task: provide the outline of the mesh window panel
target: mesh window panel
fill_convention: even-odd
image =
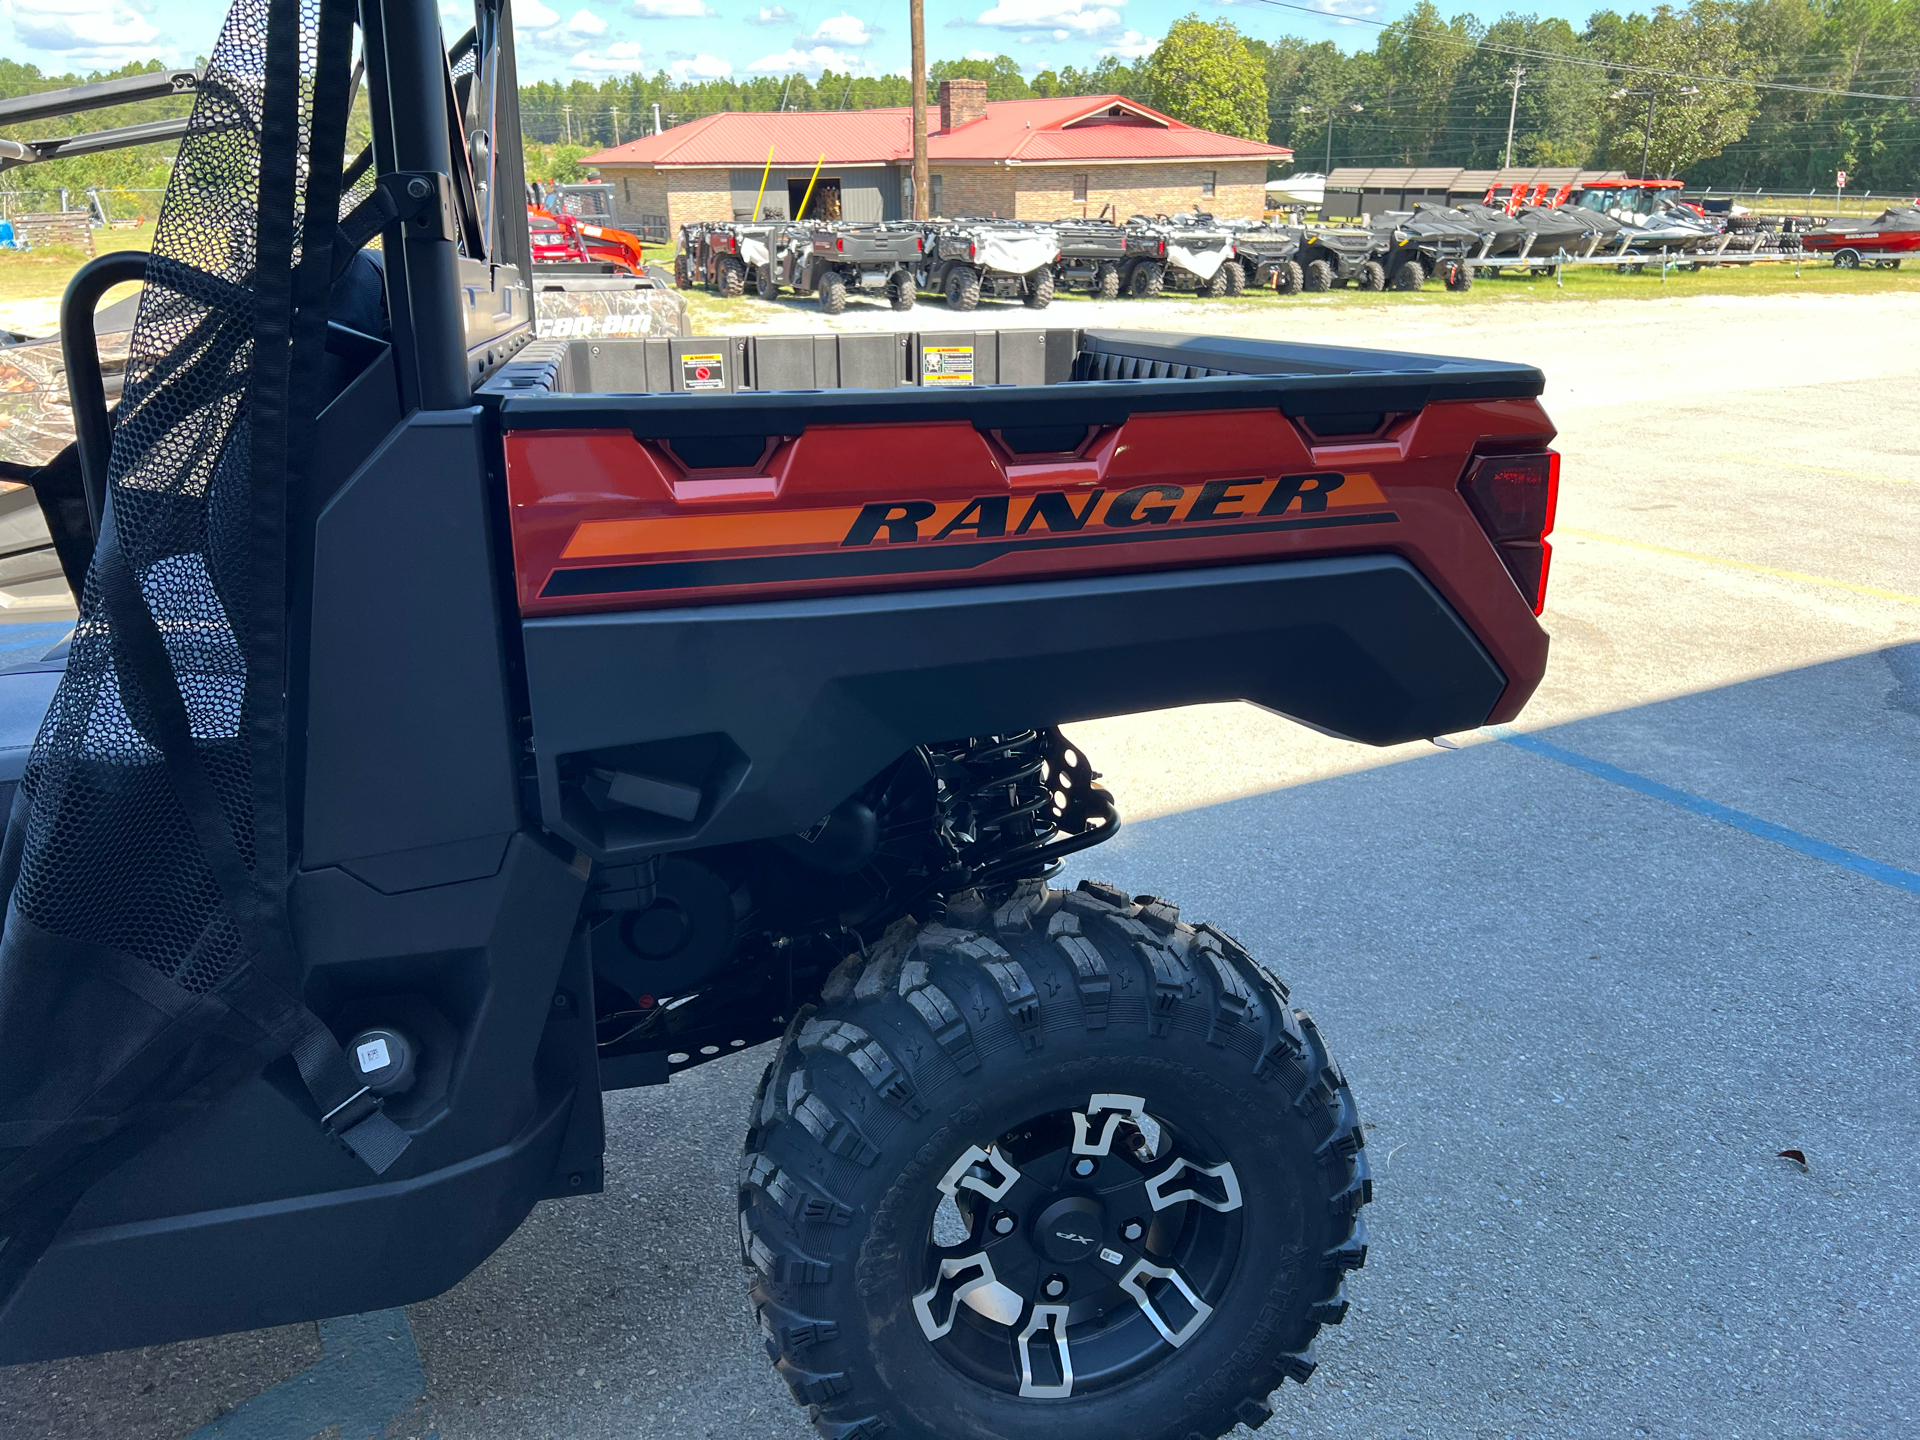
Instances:
[[[255,1071],[311,1019],[293,1001],[258,999],[259,953],[292,963],[284,925],[285,502],[290,458],[305,454],[324,328],[326,266],[335,222],[351,20],[334,0],[236,0],[211,57],[171,174],[134,327],[109,464],[107,511],[64,672],[31,754],[0,855],[0,893],[8,897],[0,973],[0,1301],[51,1232],[49,1219],[119,1157]],[[303,208],[310,193],[325,209],[309,266],[301,269]],[[313,168],[317,95],[328,165]]]

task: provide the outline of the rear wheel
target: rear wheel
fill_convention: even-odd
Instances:
[[[1162,266],[1153,262],[1144,262],[1134,268],[1129,281],[1129,292],[1133,297],[1146,298],[1158,296],[1164,291],[1164,271]]]
[[[847,291],[844,277],[833,271],[826,271],[819,279],[817,293],[820,307],[826,314],[835,315],[843,312],[846,306]]]
[[[762,300],[769,301],[776,300],[780,293],[780,287],[773,277],[772,265],[768,264],[755,268],[755,284],[757,293]]]
[[[1417,291],[1423,286],[1427,277],[1425,269],[1418,260],[1408,260],[1396,273],[1393,278],[1393,286],[1397,291]]]
[[[957,266],[948,272],[945,284],[946,303],[950,308],[961,311],[970,311],[977,307],[981,292],[981,280],[977,271],[965,266]]]
[[[1314,259],[1305,266],[1303,281],[1303,289],[1310,293],[1324,293],[1331,289],[1334,276],[1332,264],[1323,259]]]
[[[992,914],[971,892],[955,898],[942,925],[897,924],[870,953],[836,970],[819,1005],[800,1011],[763,1083],[748,1137],[740,1191],[742,1237],[767,1350],[824,1437],[1004,1437],[1115,1434],[1135,1440],[1191,1440],[1267,1419],[1267,1397],[1288,1375],[1303,1382],[1315,1365],[1308,1347],[1319,1327],[1345,1317],[1344,1275],[1366,1257],[1360,1210],[1372,1193],[1355,1104],[1311,1021],[1288,1006],[1286,990],[1222,932],[1182,925],[1173,906],[1092,883],[1065,894],[1031,882]]]
[[[1120,295],[1120,276],[1118,268],[1110,264],[1102,264],[1097,268],[1094,279],[1093,290],[1095,298],[1103,300],[1114,300]]]
[[[1238,260],[1230,260],[1222,267],[1227,281],[1227,295],[1238,296],[1245,291],[1247,280],[1246,271]]]
[[[1450,292],[1461,293],[1471,289],[1474,279],[1474,269],[1468,262],[1455,260],[1447,262],[1443,271],[1446,287]]]
[[[677,289],[690,289],[693,285],[688,256],[685,252],[678,252],[674,258],[674,278]]]
[[[1027,275],[1024,288],[1024,303],[1031,309],[1045,309],[1050,303],[1054,294],[1054,277],[1050,268],[1042,267]]]
[[[719,292],[723,298],[735,299],[745,294],[747,267],[740,258],[733,256],[723,256],[719,263]]]
[[[1228,265],[1224,264],[1203,284],[1202,291],[1208,298],[1225,298],[1229,293],[1229,284],[1226,273]]]
[[[1835,268],[1848,269],[1859,269],[1861,264],[1861,255],[1857,250],[1849,249],[1842,249],[1835,254],[1834,261]]]
[[[912,274],[903,268],[895,271],[889,278],[887,285],[887,295],[892,308],[897,311],[904,311],[912,308],[916,300],[916,289]]]
[[[1379,292],[1385,290],[1387,280],[1385,268],[1377,261],[1369,260],[1361,267],[1360,289],[1370,292]]]

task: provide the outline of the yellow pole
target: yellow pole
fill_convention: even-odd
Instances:
[[[797,220],[805,216],[808,202],[824,161],[824,152],[821,152],[810,180],[797,215],[791,218]]]
[[[763,201],[765,191],[770,173],[771,162],[774,152],[774,146],[770,144],[767,160],[752,217],[753,221],[757,222]]]

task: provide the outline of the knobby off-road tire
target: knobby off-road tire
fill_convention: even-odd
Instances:
[[[1289,1007],[1286,989],[1221,931],[1181,924],[1175,906],[1092,882],[1066,893],[1031,883],[993,915],[971,894],[956,897],[944,924],[897,923],[867,957],[851,957],[796,1019],[763,1080],[747,1138],[740,1190],[742,1240],[767,1351],[826,1440],[1052,1440],[1063,1435],[1192,1440],[1268,1419],[1267,1397],[1285,1378],[1308,1379],[1316,1331],[1346,1315],[1345,1272],[1364,1263],[1369,1174],[1354,1100],[1310,1019]]]
[[[889,276],[886,287],[886,294],[891,308],[896,311],[905,311],[914,307],[917,298],[915,281],[910,273],[904,269],[898,269]]]
[[[1360,287],[1363,291],[1380,292],[1385,290],[1387,281],[1385,269],[1379,262],[1371,260],[1363,264],[1360,279]]]
[[[819,279],[817,292],[820,308],[825,313],[836,316],[846,309],[847,292],[844,278],[836,272],[826,271]]]
[[[1307,263],[1304,272],[1302,289],[1310,293],[1324,293],[1331,290],[1334,274],[1331,263],[1323,259],[1316,259]]]
[[[774,301],[779,297],[781,286],[774,280],[771,264],[755,268],[755,285],[758,296],[764,301]]]
[[[1247,272],[1238,260],[1226,262],[1223,268],[1227,278],[1227,293],[1231,296],[1238,296],[1244,292],[1247,282]]]
[[[737,299],[745,293],[747,274],[747,268],[744,262],[737,257],[727,256],[720,263],[720,294],[727,299]]]
[[[1109,264],[1101,264],[1096,271],[1093,287],[1094,297],[1101,300],[1116,300],[1120,293],[1120,276],[1118,268]]]
[[[1472,288],[1475,276],[1473,265],[1464,261],[1449,261],[1443,271],[1447,290],[1456,293],[1464,293]]]
[[[1299,262],[1290,260],[1274,266],[1271,283],[1276,292],[1281,295],[1291,295],[1299,293],[1304,288],[1305,276],[1303,268]]]
[[[1157,263],[1146,262],[1136,266],[1132,272],[1129,281],[1129,294],[1136,298],[1151,298],[1163,294],[1165,282],[1164,268]]]
[[[688,257],[685,252],[677,253],[674,258],[674,276],[676,287],[680,289],[692,289],[694,283]]]
[[[1052,301],[1055,291],[1055,280],[1051,269],[1043,267],[1027,275],[1024,290],[1024,303],[1029,309],[1045,309]]]
[[[1409,260],[1393,276],[1393,288],[1399,291],[1416,291],[1422,288],[1427,278],[1423,265],[1418,260]]]
[[[957,266],[948,272],[945,283],[945,296],[948,307],[960,311],[970,311],[977,308],[981,294],[982,284],[979,272],[964,266]]]
[[[1225,262],[1200,288],[1202,294],[1209,298],[1224,298],[1230,293],[1227,272],[1232,262]]]

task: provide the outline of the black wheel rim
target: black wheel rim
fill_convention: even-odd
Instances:
[[[923,1334],[944,1362],[986,1387],[1033,1400],[1086,1396],[1127,1382],[1162,1363],[1204,1331],[1232,1280],[1242,1247],[1244,1213],[1238,1178],[1221,1148],[1196,1130],[1177,1128],[1138,1096],[1099,1094],[1082,1109],[1044,1114],[958,1156],[937,1187],[913,1310]]]

